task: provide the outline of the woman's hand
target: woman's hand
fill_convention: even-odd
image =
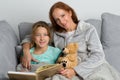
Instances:
[[[28,69],[32,68],[31,67],[31,61],[38,62],[37,60],[32,57],[30,53],[28,53],[28,54],[23,56],[21,60],[22,64],[22,66]]]
[[[75,69],[69,68],[71,69],[66,69],[62,68],[60,72],[62,75],[70,79],[77,74],[76,73],[74,70]]]
[[[31,60],[37,62],[39,62],[33,58],[30,53],[31,43],[27,42],[29,43],[24,43],[23,46],[23,53],[24,53],[22,58],[21,59],[22,66],[28,69],[30,69],[31,65],[30,67],[31,63]]]
[[[28,53],[24,54],[24,55],[21,59],[22,66],[28,69],[30,69],[30,68],[32,57],[30,53]]]

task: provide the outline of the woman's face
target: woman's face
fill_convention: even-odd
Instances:
[[[34,37],[34,41],[36,45],[36,47],[38,47],[42,48],[47,46],[49,42],[49,38],[50,39],[48,35],[47,29],[43,27],[38,27],[35,32]]]
[[[54,19],[58,25],[65,29],[66,30],[70,30],[68,29],[72,26],[73,22],[71,15],[72,17],[72,15],[71,11],[66,11],[62,9],[58,8],[56,8],[55,10],[54,8],[53,14],[52,14]]]

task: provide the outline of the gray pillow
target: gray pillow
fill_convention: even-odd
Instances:
[[[18,40],[16,35],[13,29],[10,24],[6,21],[4,20],[5,21],[0,21],[0,80],[7,80],[7,72],[10,70],[16,70],[17,60],[15,51],[15,47],[18,43]]]
[[[113,46],[120,46],[120,16],[108,13],[103,13],[101,17],[102,19],[102,28],[101,32],[102,30],[101,34],[102,32],[101,39],[101,40],[104,45],[104,46],[108,47]]]
[[[21,22],[18,26],[19,34],[20,38],[20,42],[24,39],[26,35],[30,35],[30,34],[32,30],[33,23],[29,22]]]
[[[120,72],[120,47],[113,47],[109,48],[105,48],[104,51],[106,55],[106,60],[113,66]]]
[[[114,14],[108,13],[103,13],[101,17],[102,19],[102,23],[101,32],[102,30],[101,34],[102,32],[101,37],[101,41],[103,46],[107,61],[112,65],[119,71],[120,71],[120,61],[119,63],[120,59],[119,57],[120,55],[120,16]]]

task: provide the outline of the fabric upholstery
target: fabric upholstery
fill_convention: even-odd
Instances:
[[[0,21],[0,80],[6,80],[7,78],[7,71],[11,70],[15,70],[16,68],[17,60],[16,56],[15,47],[18,43],[17,41],[18,41],[17,37],[14,31],[10,25],[5,21]]]
[[[120,47],[112,47],[108,48],[105,48],[104,51],[106,56],[106,60],[113,66],[120,72]]]
[[[27,22],[21,22],[18,26],[19,32],[20,42],[24,39],[26,35],[30,34],[32,29],[33,23]]]
[[[119,57],[120,55],[120,36],[119,38],[120,34],[120,16],[114,14],[108,13],[103,13],[101,17],[102,19],[102,25],[101,29],[102,33],[101,31],[102,35],[101,36],[101,41],[105,52],[106,58],[108,61],[120,71],[120,66],[119,68],[120,64],[120,61],[119,63],[120,59]]]
[[[104,13],[103,15],[102,13],[102,42],[104,42],[104,46],[109,46],[107,47],[111,46],[115,46],[120,45],[120,37],[118,37],[120,34],[120,16],[108,13]]]

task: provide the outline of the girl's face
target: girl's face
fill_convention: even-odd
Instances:
[[[58,25],[65,29],[67,31],[70,29],[73,24],[73,21],[71,15],[72,17],[72,15],[71,11],[66,11],[62,9],[58,8],[56,8],[55,10],[54,8],[53,14],[52,14],[54,19]]]
[[[48,46],[49,41],[50,39],[48,35],[47,29],[43,27],[38,27],[35,32],[34,37],[35,38],[33,38],[36,45],[36,47],[38,47],[42,48]]]

